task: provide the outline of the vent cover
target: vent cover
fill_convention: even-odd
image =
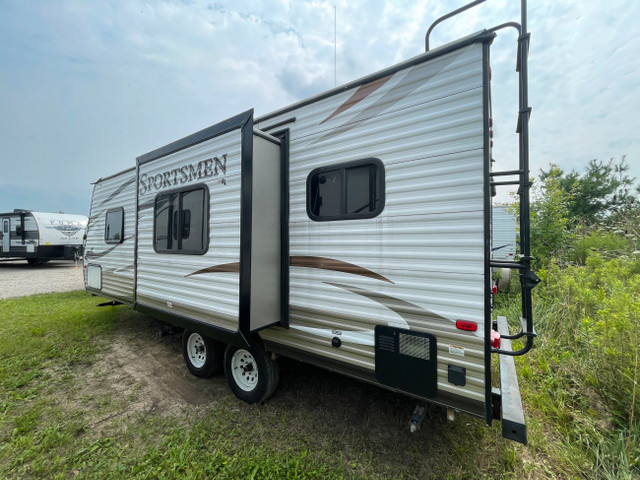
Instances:
[[[395,352],[395,340],[393,336],[381,335],[380,335],[378,339],[378,348],[385,351],[393,353]]]
[[[398,333],[399,343],[399,354],[405,355],[425,360],[430,360],[430,341],[428,337],[420,337],[413,335],[409,335],[402,333]]]
[[[436,337],[430,333],[419,332],[387,326],[379,325],[375,329],[375,368],[376,378],[381,384],[413,394],[425,397],[433,397],[437,395],[437,344]]]

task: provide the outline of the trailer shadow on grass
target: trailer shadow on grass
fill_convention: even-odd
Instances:
[[[482,420],[459,414],[454,422],[447,422],[444,409],[432,407],[418,432],[411,434],[408,427],[409,418],[418,401],[332,372],[284,358],[280,359],[280,385],[274,396],[263,405],[248,405],[233,396],[222,373],[208,380],[191,376],[183,362],[180,334],[160,337],[161,323],[148,317],[134,313],[125,315],[113,334],[111,344],[81,376],[83,381],[61,399],[68,408],[93,412],[87,422],[86,434],[94,439],[119,437],[125,430],[130,434],[156,420],[171,421],[185,431],[195,428],[204,429],[205,438],[225,438],[230,451],[241,452],[255,448],[294,455],[304,452],[320,464],[339,469],[350,476],[369,478],[475,478],[484,475],[494,478],[514,468],[504,457],[512,459],[511,449],[501,437],[498,428],[487,429]],[[162,436],[164,426],[154,434]]]

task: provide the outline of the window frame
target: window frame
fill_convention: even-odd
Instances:
[[[153,203],[153,222],[152,239],[153,247],[155,252],[161,254],[198,255],[203,255],[208,252],[210,239],[210,196],[208,186],[202,183],[160,192],[155,195]],[[204,245],[203,249],[180,249],[183,239],[180,234],[177,239],[179,245],[178,249],[166,249],[158,248],[156,240],[156,207],[158,198],[166,195],[178,194],[179,202],[178,213],[182,211],[182,194],[188,192],[196,191],[197,190],[203,190],[204,194],[203,209],[203,223]],[[177,232],[183,232],[184,225],[182,225],[184,215],[178,214],[179,223],[177,228]],[[172,224],[169,229],[173,235],[174,226]],[[190,222],[194,216],[190,214]],[[169,220],[173,222],[173,218]]]
[[[336,221],[345,220],[368,219],[376,217],[384,210],[386,195],[386,181],[384,164],[380,159],[372,157],[362,159],[334,164],[329,165],[316,168],[309,173],[306,182],[306,208],[308,217],[314,221]],[[365,166],[376,166],[377,184],[380,189],[380,198],[377,206],[374,211],[368,211],[364,213],[347,213],[336,215],[315,215],[311,209],[311,181],[313,177],[326,171],[345,170]],[[345,179],[343,186],[343,195],[342,202],[344,207],[348,199],[347,190],[348,187]]]
[[[118,244],[123,243],[124,239],[125,213],[123,207],[119,207],[110,209],[105,212],[104,237],[105,243],[110,244]],[[116,240],[111,239],[111,240],[107,238],[107,227],[109,223],[108,218],[109,214],[113,213],[118,211],[122,212],[121,213],[121,219],[120,230],[121,234],[120,239]]]

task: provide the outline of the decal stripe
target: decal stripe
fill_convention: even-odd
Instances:
[[[384,85],[393,75],[388,75],[367,84],[360,86],[354,94],[334,111],[333,113],[319,123],[322,124],[339,114],[347,110],[366,98],[371,94]]]
[[[99,207],[103,205],[111,200],[120,194],[125,188],[137,180],[134,178],[125,182],[121,185],[104,200],[97,206]]]
[[[208,273],[240,273],[240,262],[233,262],[235,263],[230,263],[218,265],[199,270],[195,272],[188,274],[184,277]]]
[[[115,245],[102,252],[96,253],[93,252],[93,248],[91,251],[85,253],[85,256],[92,259],[99,258],[104,256],[110,253],[116,248],[122,245],[128,240],[129,240],[134,237],[133,234],[132,236],[126,237],[122,242]]]
[[[292,256],[290,259],[290,266],[315,268],[358,275],[382,281],[393,284],[394,282],[381,275],[360,266],[339,260],[329,258],[313,256]]]
[[[365,268],[346,262],[330,258],[310,256],[291,256],[289,266],[315,268],[352,274],[383,281],[392,284],[395,283],[385,277]],[[189,274],[187,276],[209,273],[238,273],[240,270],[240,262],[234,262],[205,268]]]
[[[422,322],[425,316],[433,320],[439,320],[452,321],[442,316],[409,302],[384,294],[373,292],[350,286],[335,283],[323,282],[329,285],[349,291],[353,293],[367,298],[380,304],[393,311],[406,321],[409,326],[415,325],[412,319],[418,316]]]
[[[348,131],[356,127],[361,122],[376,116],[389,109],[423,85],[432,79],[445,68],[455,61],[460,54],[453,57],[440,58],[435,61],[412,67],[398,85],[391,89],[374,103],[339,126],[328,132],[318,139],[310,143],[311,146],[327,139]]]

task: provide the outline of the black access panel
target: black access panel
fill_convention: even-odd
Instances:
[[[383,384],[410,393],[426,397],[433,397],[437,395],[437,350],[436,337],[432,334],[414,331],[387,326],[378,325],[375,329],[375,369],[376,379]]]

